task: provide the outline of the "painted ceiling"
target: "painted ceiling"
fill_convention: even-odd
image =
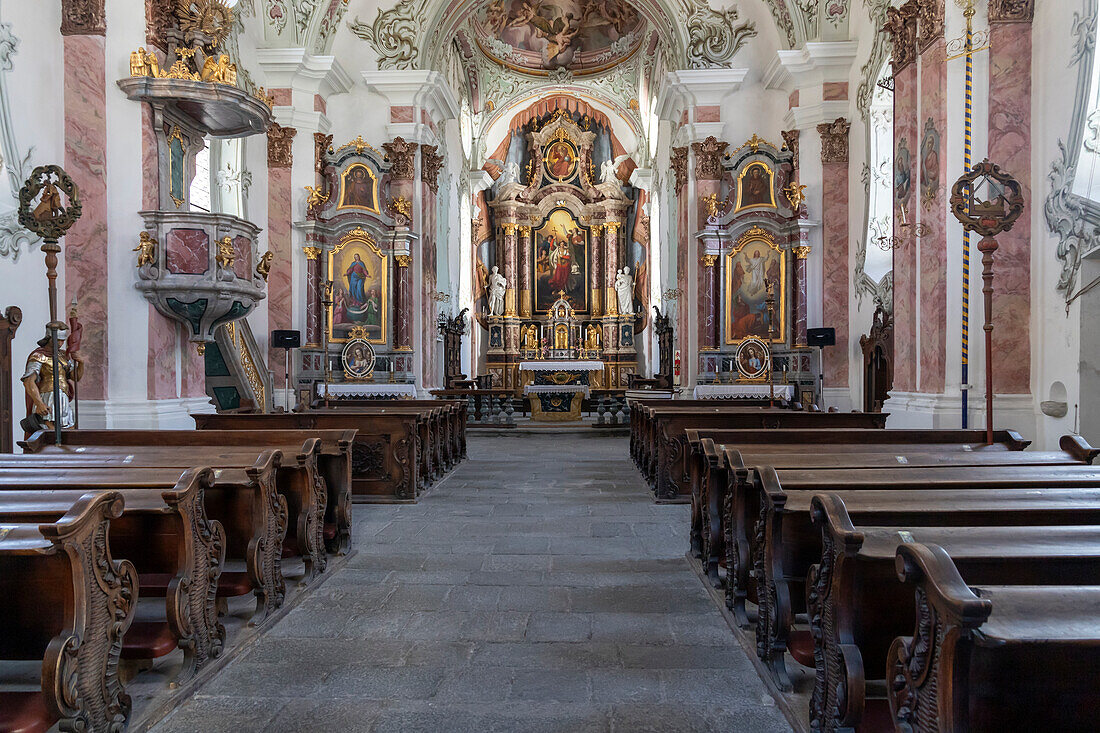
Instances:
[[[477,45],[488,57],[513,70],[544,75],[555,69],[565,68],[578,76],[605,71],[636,53],[644,41],[647,22],[634,6],[624,0],[492,0],[472,15],[471,24]]]

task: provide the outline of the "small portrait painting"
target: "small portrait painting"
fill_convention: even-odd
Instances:
[[[532,241],[534,252],[532,259],[534,286],[534,312],[547,313],[562,291],[568,297],[575,310],[582,312],[587,311],[587,294],[588,230],[580,226],[571,213],[563,209],[555,209],[535,232]]]
[[[565,140],[557,140],[547,148],[545,156],[545,168],[548,177],[558,181],[563,181],[572,178],[576,170],[577,164],[577,152],[571,143]]]
[[[921,199],[926,205],[930,205],[936,199],[940,184],[940,138],[933,119],[929,118],[926,123],[924,132],[921,142],[920,163],[921,169]]]
[[[356,208],[378,213],[378,197],[377,193],[378,183],[374,174],[367,166],[360,164],[353,164],[346,169],[341,177],[341,195],[339,201],[338,208]]]
[[[751,239],[732,251],[726,261],[726,288],[725,299],[727,343],[737,343],[749,337],[769,339],[769,324],[775,340],[782,340],[784,332],[785,287],[785,252],[765,239]],[[774,298],[774,324],[770,324],[767,302],[769,284]]]
[[[739,176],[737,210],[762,207],[775,208],[774,189],[774,173],[764,162],[754,162],[746,166]]]
[[[744,340],[739,346],[735,355],[735,363],[739,374],[742,379],[757,380],[765,377],[770,366],[770,350],[765,342],[754,337]]]
[[[912,161],[907,139],[903,136],[898,143],[895,158],[894,188],[896,201],[903,204],[909,201],[911,189]]]
[[[346,240],[329,254],[329,276],[333,282],[333,303],[330,315],[330,340],[341,342],[347,338],[350,330],[357,326],[365,329],[364,339],[372,343],[385,343],[387,283],[387,260],[372,242],[356,238]]]
[[[371,345],[361,338],[353,338],[346,343],[341,353],[341,360],[346,380],[362,380],[369,379],[373,373],[375,362],[375,354]]]

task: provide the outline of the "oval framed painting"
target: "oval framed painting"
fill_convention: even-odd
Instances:
[[[578,157],[576,149],[569,140],[560,139],[553,142],[546,150],[544,157],[544,166],[547,178],[560,182],[571,179],[575,174],[577,169]]]
[[[735,353],[735,364],[742,380],[759,381],[765,379],[770,368],[770,348],[766,342],[756,337],[750,337],[743,340],[739,345]]]
[[[365,381],[372,378],[376,359],[374,349],[364,337],[363,329],[354,327],[353,332],[341,351],[341,363],[346,381]]]

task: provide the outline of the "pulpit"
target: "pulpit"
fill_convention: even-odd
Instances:
[[[593,374],[602,374],[605,366],[601,360],[570,360],[548,361],[526,361],[519,364],[520,378],[524,397],[529,401],[531,420],[541,422],[580,421],[583,400],[589,396]]]

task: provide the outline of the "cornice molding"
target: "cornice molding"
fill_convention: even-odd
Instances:
[[[334,56],[314,56],[306,52],[305,48],[261,48],[256,50],[258,63],[263,70],[271,88],[287,88],[311,94],[320,94],[325,97],[348,92],[354,87],[354,81]]]

